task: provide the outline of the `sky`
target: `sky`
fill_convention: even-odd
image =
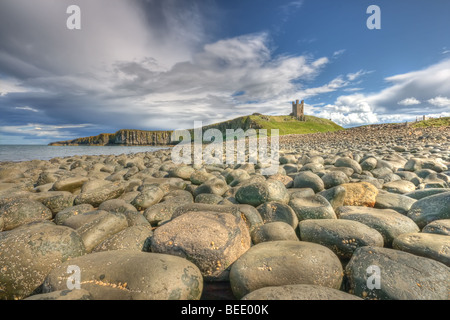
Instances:
[[[424,115],[433,117],[450,116],[450,1],[442,0],[123,0],[0,0],[0,144],[42,144],[104,133],[114,133],[120,129],[165,130],[194,128],[194,121],[201,121],[205,125],[255,113],[271,115],[285,115],[291,113],[291,102],[298,99],[305,100],[305,113],[332,120],[345,127],[379,123],[412,121]],[[69,29],[66,23],[74,17],[67,10],[73,4],[80,8],[80,29]],[[378,5],[380,29],[368,29],[368,22],[374,22],[374,11],[367,11],[370,5]]]

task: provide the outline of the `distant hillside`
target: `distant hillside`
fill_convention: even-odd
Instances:
[[[427,120],[416,122],[412,123],[411,126],[414,127],[418,128],[429,127],[433,127],[450,126],[450,117],[444,117],[440,118],[435,118]]]
[[[250,116],[245,116],[215,124],[204,126],[203,131],[210,129],[217,129],[226,134],[226,129],[232,129],[236,130],[241,128],[245,131],[249,129],[267,129],[270,136],[271,129],[279,129],[279,135],[298,134],[304,134],[322,132],[332,132],[344,129],[330,120],[319,118],[312,116],[306,116],[306,121],[301,122],[290,116],[268,116],[255,114]],[[120,130],[113,134],[101,134],[97,136],[88,137],[50,143],[50,145],[56,146],[75,145],[96,145],[100,146],[109,145],[128,145],[132,146],[139,145],[149,145],[153,146],[162,145],[170,145],[174,143],[171,139],[171,135],[173,131],[153,131],[131,130]]]

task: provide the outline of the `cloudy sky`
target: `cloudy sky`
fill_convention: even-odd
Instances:
[[[271,115],[290,114],[291,100],[304,99],[307,105],[306,113],[330,119],[346,127],[375,123],[411,121],[422,115],[450,117],[450,1],[432,0],[299,0],[292,1],[252,0],[0,0],[0,144],[40,144],[115,131],[126,128],[145,130],[191,128],[195,120],[208,124],[258,112]],[[81,30],[69,30],[66,23],[70,16],[66,11],[71,4],[81,8]],[[369,30],[366,23],[370,16],[366,11],[373,3],[381,8],[381,29]]]

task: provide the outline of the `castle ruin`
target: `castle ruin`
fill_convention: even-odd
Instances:
[[[304,101],[302,100],[300,104],[298,99],[296,102],[292,102],[292,113],[291,115],[295,117],[297,120],[301,121],[305,121],[304,108]]]

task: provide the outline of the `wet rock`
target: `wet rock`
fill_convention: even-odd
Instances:
[[[323,197],[319,195],[315,195],[310,197],[296,198],[292,199],[289,203],[289,206],[293,209],[296,214],[299,221],[310,219],[336,219],[336,215],[332,207],[328,201]]]
[[[296,175],[294,181],[294,188],[309,188],[313,189],[315,193],[322,191],[325,187],[324,188],[324,183],[320,177],[314,173],[307,171],[306,172],[302,172]]]
[[[116,250],[126,250],[143,251],[145,252],[150,251],[150,238],[153,234],[152,229],[150,225],[146,226],[132,226],[125,229],[115,234],[111,237],[102,242],[96,246],[93,250],[93,252],[109,251]]]
[[[340,171],[334,171],[327,173],[320,178],[323,180],[325,189],[329,189],[336,186],[349,182],[349,180],[348,176],[344,173]]]
[[[295,285],[271,286],[255,290],[243,297],[242,300],[249,300],[253,301],[258,300],[309,300],[363,300],[358,297],[339,290],[322,286],[303,284],[297,284]]]
[[[57,213],[55,217],[54,218],[54,222],[58,225],[62,225],[67,218],[80,214],[92,211],[94,211],[94,207],[92,205],[88,204],[80,204],[82,205],[78,205],[71,207],[69,207]]]
[[[99,183],[100,186],[94,185],[88,187],[87,185],[90,181],[83,185],[81,192],[75,199],[74,202],[75,205],[82,204],[90,204],[95,207],[97,207],[102,203],[108,200],[115,199],[122,195],[127,187],[127,183],[118,182],[110,183],[112,182],[103,183]]]
[[[426,225],[422,230],[423,233],[428,233],[444,235],[450,236],[450,219],[443,219],[441,220],[436,220]]]
[[[352,159],[346,157],[342,157],[337,160],[334,165],[336,166],[334,167],[345,167],[353,169],[354,173],[358,173],[358,174],[362,172],[362,169],[359,163],[356,161]]]
[[[134,206],[122,199],[112,199],[104,202],[99,206],[98,210],[102,210],[110,212],[121,213],[123,213],[127,211],[136,211],[136,209]]]
[[[194,196],[197,196],[202,193],[213,194],[220,196],[221,196],[228,190],[228,186],[225,180],[218,178],[213,178],[208,180],[201,185],[196,188],[194,192]]]
[[[286,223],[281,221],[275,222],[270,222],[263,225],[257,228],[255,228],[251,234],[251,238],[254,245],[262,242],[273,241],[279,241],[286,240],[297,241],[299,240],[296,234],[294,229],[290,225]]]
[[[175,256],[153,253],[128,251],[110,251],[94,253],[73,259],[53,269],[46,278],[43,287],[43,292],[47,293],[66,289],[68,277],[67,269],[71,264],[80,267],[81,281],[81,288],[90,292],[93,300],[195,300],[200,298],[203,287],[202,277],[198,268],[189,261]]]
[[[353,294],[366,299],[389,300],[448,300],[450,285],[448,281],[450,274],[450,269],[443,264],[434,260],[393,249],[366,246],[357,249],[346,267],[346,274],[349,281],[350,291]]]
[[[178,217],[166,223],[155,230],[151,242],[151,251],[161,253],[170,254],[182,257],[194,263],[201,271],[203,276],[206,281],[222,281],[228,279],[228,267],[245,252],[249,249],[251,244],[249,232],[244,222],[241,218],[228,213],[208,212],[189,212]]]
[[[393,242],[393,248],[399,250],[405,251],[415,255],[429,258],[441,262],[450,267],[450,238],[446,235],[442,235],[427,233],[410,233],[408,234],[403,234],[395,238]]]
[[[298,220],[297,216],[292,208],[285,204],[278,202],[269,202],[261,205],[257,207],[258,212],[259,212],[264,223],[280,221],[284,222],[288,224],[295,229],[298,224]]]
[[[393,181],[386,183],[383,185],[383,189],[389,192],[394,193],[401,194],[405,194],[414,191],[416,187],[413,183],[405,180],[396,180],[398,181]]]
[[[53,216],[67,208],[68,208],[72,207],[74,202],[75,196],[69,192],[65,192],[62,194],[55,195],[53,196],[47,197],[41,201],[43,205],[50,209],[52,212]]]
[[[113,235],[128,227],[128,223],[126,218],[123,214],[106,212],[107,211],[93,211],[91,212],[83,213],[69,218],[64,221],[64,225],[71,227],[77,230],[82,239],[86,249],[86,252],[90,252],[99,244]]]
[[[156,186],[152,186],[152,187],[147,188],[140,193],[131,203],[136,209],[140,211],[148,208],[155,204],[159,203],[164,196],[164,192],[160,188]]]
[[[52,219],[52,213],[49,209],[39,202],[33,200],[23,199],[16,199],[8,202],[4,205],[0,207],[0,216],[3,220],[3,230],[11,230],[25,224],[37,221],[48,220]]]
[[[425,227],[429,223],[436,220],[446,219],[450,219],[450,192],[446,192],[426,197],[419,200],[413,204],[408,212],[407,216],[410,218],[421,228]]]
[[[50,222],[38,222],[19,227],[13,230],[0,233],[0,264],[1,268],[0,277],[1,290],[0,291],[0,299],[22,299],[32,294],[42,283],[47,275],[51,270],[70,258],[78,257],[86,253],[82,240],[75,230],[65,227],[57,226]]]
[[[376,198],[375,208],[384,209],[392,209],[402,214],[407,214],[411,207],[417,200],[411,198],[404,195],[382,191],[380,191]]]
[[[81,289],[77,290],[73,290],[64,290],[52,292],[44,294],[40,294],[34,295],[24,299],[25,300],[66,300],[77,301],[92,300],[92,298],[89,292],[85,290]]]
[[[346,189],[341,186],[337,186],[321,192],[317,194],[320,195],[324,197],[330,204],[335,211],[338,207],[345,205],[344,204],[345,197],[346,193]]]
[[[382,235],[376,230],[356,221],[337,219],[322,219],[312,220],[302,220],[299,224],[300,235],[302,241],[314,242],[325,246],[332,250],[339,258],[346,259],[350,259],[356,249],[363,246],[374,246],[383,247],[384,241]]]
[[[346,206],[338,208],[336,212],[339,218],[341,219],[357,221],[366,225],[380,232],[383,237],[385,246],[391,247],[393,240],[398,236],[405,233],[409,233],[418,232],[419,230],[418,226],[409,218],[391,209],[379,209],[363,207],[344,207]]]
[[[337,256],[329,249],[323,246],[312,243],[300,241],[271,241],[257,244],[250,249],[235,262],[232,266],[230,274],[230,281],[233,292],[236,298],[240,299],[249,293],[261,288],[272,286],[277,286],[299,284],[307,284],[318,285],[338,289],[342,281],[342,266]]]
[[[67,191],[72,193],[81,188],[85,182],[86,183],[89,179],[87,177],[79,176],[76,177],[64,178],[55,182],[53,185],[52,190],[57,191]]]

